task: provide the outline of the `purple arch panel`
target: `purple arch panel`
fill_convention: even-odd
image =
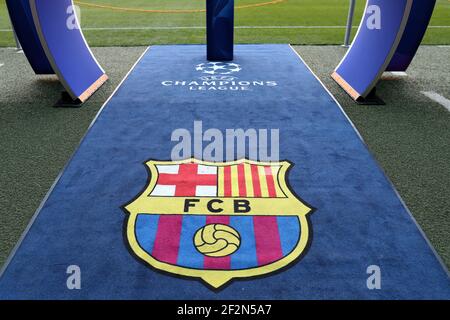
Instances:
[[[398,71],[402,72],[407,70],[417,52],[418,49],[424,37],[432,16],[436,2],[436,0],[414,0],[408,22],[402,38],[396,52],[393,57],[386,71]]]
[[[72,0],[30,0],[31,9],[38,34],[47,57],[57,75],[67,91],[73,99],[83,102],[87,100],[108,78],[92,53],[83,35],[78,21],[70,9],[74,8]]]
[[[24,53],[32,68],[36,74],[54,74],[52,67],[46,56],[45,52],[42,46],[34,23],[30,6],[29,0],[6,0],[7,8],[15,31],[21,45]]]
[[[413,0],[368,0],[366,6],[362,20],[356,36],[352,44],[347,53],[332,75],[333,79],[355,100],[363,99],[372,91],[382,74],[386,69],[394,54],[397,48],[406,26]],[[372,25],[373,14],[379,12],[379,28],[373,28]]]

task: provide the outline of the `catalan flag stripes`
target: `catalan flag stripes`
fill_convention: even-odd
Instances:
[[[278,175],[280,168],[279,166],[267,166],[244,163],[223,167],[219,167],[218,174],[218,197],[225,197],[272,198],[286,197],[281,190],[279,183]]]

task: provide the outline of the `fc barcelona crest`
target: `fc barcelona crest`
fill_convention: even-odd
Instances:
[[[310,239],[310,226],[308,215],[313,209],[300,200],[288,186],[287,173],[291,166],[289,162],[266,163],[246,160],[222,163],[207,162],[194,159],[181,161],[150,161],[146,163],[149,170],[149,182],[142,194],[125,207],[128,215],[126,230],[127,241],[134,254],[154,268],[175,275],[201,279],[214,288],[219,288],[233,279],[248,278],[270,274],[286,267],[301,257],[307,249]]]

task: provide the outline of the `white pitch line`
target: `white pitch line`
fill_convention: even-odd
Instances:
[[[145,26],[141,27],[83,27],[83,30],[88,31],[108,31],[135,30],[139,31],[152,30],[173,30],[200,29],[204,29],[207,27],[203,26],[160,26],[162,27],[154,26]],[[235,29],[345,29],[347,26],[236,26]],[[450,26],[429,26],[429,28],[450,28]],[[11,32],[11,29],[0,29],[0,32]],[[358,28],[358,26],[354,26],[351,28]]]
[[[435,92],[431,91],[422,91],[421,93],[426,96],[430,99],[438,103],[448,110],[449,112],[450,110],[450,100],[449,100],[446,98]]]
[[[3,67],[5,65],[2,63],[0,63],[0,67]]]
[[[112,30],[110,31],[131,30],[172,30],[195,29],[205,29],[205,26],[144,26],[140,27],[83,27],[83,30],[90,31],[105,31]],[[347,26],[236,26],[235,29],[345,29]],[[429,26],[429,28],[450,28],[450,26]],[[13,29],[0,29],[0,32],[11,32]],[[351,28],[358,28],[358,26],[354,26]]]
[[[144,26],[140,27],[83,27],[82,29],[86,31],[110,31],[133,30],[173,30],[196,29],[206,29],[206,26]],[[339,29],[346,28],[345,26],[236,26],[235,29]],[[11,29],[0,29],[0,32],[11,32]],[[353,28],[357,28],[357,26],[353,26]]]

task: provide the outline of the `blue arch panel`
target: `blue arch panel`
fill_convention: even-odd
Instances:
[[[414,0],[406,28],[397,50],[392,59],[386,71],[398,71],[402,72],[407,70],[413,59],[422,41],[431,19],[436,2],[436,0]]]
[[[67,91],[74,100],[78,100],[82,102],[86,101],[108,78],[103,70],[96,60],[85,40],[77,19],[74,22],[72,14],[69,9],[73,4],[72,0],[30,0],[31,8],[36,29],[47,57],[57,75]]]
[[[364,14],[357,34],[352,44],[347,53],[332,75],[333,79],[355,100],[365,98],[372,91],[382,74],[388,66],[397,48],[405,29],[410,12],[413,0],[368,0]],[[380,25],[379,28],[370,27],[373,18],[374,8],[378,9]]]
[[[29,62],[32,68],[36,74],[55,74],[50,63],[47,58],[43,48],[40,42],[38,34],[35,27],[30,6],[29,0],[6,0],[6,3],[13,26],[23,50],[23,51]]]

